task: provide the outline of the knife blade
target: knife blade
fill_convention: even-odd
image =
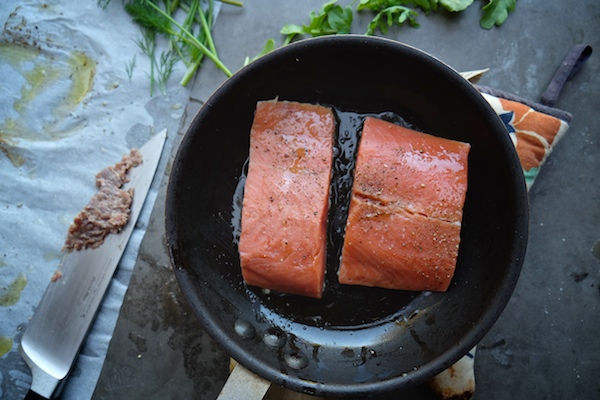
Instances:
[[[54,282],[50,282],[21,340],[19,351],[32,371],[32,382],[27,398],[55,398],[59,395],[78,354],[134,228],[154,177],[166,139],[166,130],[162,130],[138,150],[142,156],[142,163],[129,171],[129,181],[123,188],[135,188],[128,222],[119,233],[108,235],[100,247],[93,249],[84,249],[66,253],[59,268],[62,276]]]

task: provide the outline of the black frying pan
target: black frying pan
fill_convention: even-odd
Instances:
[[[380,394],[418,384],[449,367],[481,339],[500,315],[516,284],[526,248],[528,209],[526,190],[518,158],[501,121],[476,90],[445,64],[418,50],[390,40],[359,36],[334,36],[297,42],[269,54],[239,71],[214,93],[197,115],[184,138],[173,165],[167,193],[166,216],[167,239],[177,280],[183,293],[206,330],[242,365],[268,380],[297,391],[326,396],[363,396]],[[265,292],[245,285],[241,278],[235,233],[239,220],[244,168],[248,155],[249,133],[257,100],[278,99],[332,105],[338,110],[364,113],[395,112],[418,130],[471,143],[469,182],[457,268],[451,287],[446,293],[421,293],[338,285],[335,277],[336,257],[330,255],[324,297],[320,300]]]

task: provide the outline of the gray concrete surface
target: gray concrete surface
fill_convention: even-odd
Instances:
[[[571,112],[574,117],[569,130],[547,161],[530,192],[531,226],[528,250],[519,283],[503,314],[480,344],[475,363],[477,383],[475,399],[600,399],[600,340],[597,333],[600,323],[600,66],[599,54],[593,54],[587,64],[565,87],[556,107]],[[121,313],[94,399],[215,399],[228,372],[228,357],[202,330],[189,311],[176,286],[165,249],[163,218],[164,196],[158,200]],[[478,22],[482,2],[476,2],[464,13],[453,15],[445,12],[419,17],[421,27],[392,29],[388,36],[427,51],[459,70],[491,68],[479,83],[537,101],[568,50],[575,44],[587,43],[600,53],[600,2],[593,0],[568,2],[557,0],[519,0],[516,10],[502,27],[488,31],[480,28]],[[311,10],[318,9],[323,1],[257,1],[247,1],[244,9],[223,6],[214,34],[222,58],[233,71],[241,66],[245,57],[255,55],[269,37],[282,41],[279,30],[285,23],[306,23]],[[207,62],[197,79],[182,132],[201,105],[224,80],[224,76]],[[406,393],[392,394],[389,398],[433,398],[425,388],[417,388]],[[355,33],[365,32],[366,16],[359,16],[354,23]]]

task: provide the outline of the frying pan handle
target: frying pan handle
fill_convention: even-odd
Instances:
[[[248,400],[262,400],[271,385],[271,383],[248,370],[238,363],[237,363],[227,380],[217,399],[218,400],[237,400],[241,399]]]

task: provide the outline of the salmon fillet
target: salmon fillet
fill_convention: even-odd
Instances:
[[[358,152],[345,236],[338,277],[341,284],[370,286],[415,291],[447,291],[454,273],[458,254],[463,209],[467,188],[467,180],[469,144],[420,133],[370,116],[365,121]]]
[[[335,122],[332,109],[321,106],[273,100],[258,102],[251,131],[250,142],[249,167],[244,189],[239,246],[242,276],[247,284],[281,292],[316,298],[322,298],[326,260],[326,227],[333,156]]]

